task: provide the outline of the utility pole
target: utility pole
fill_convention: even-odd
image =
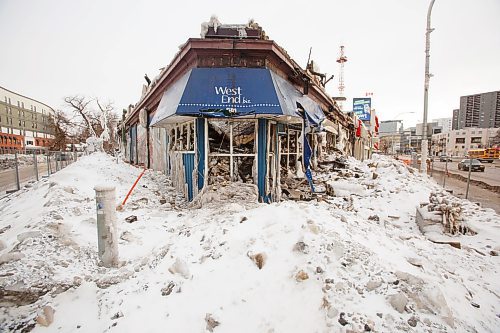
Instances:
[[[427,134],[427,125],[428,103],[428,99],[429,81],[432,76],[429,72],[430,52],[430,33],[434,30],[431,26],[431,14],[433,6],[435,0],[431,0],[428,10],[427,17],[426,42],[426,47],[425,51],[426,55],[425,62],[425,69],[424,92],[424,103],[423,126],[423,134],[421,148],[421,172],[426,174],[427,170],[428,145]]]

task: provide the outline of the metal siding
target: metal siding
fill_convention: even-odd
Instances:
[[[258,122],[258,183],[259,197],[265,202],[265,180],[267,172],[267,160],[266,156],[267,144],[267,119],[259,119]]]
[[[137,126],[135,123],[130,129],[131,144],[130,145],[130,162],[135,164],[138,160],[137,155]]]
[[[198,186],[198,190],[202,189],[204,185],[205,160],[206,159],[205,146],[205,119],[201,119],[197,118],[196,121],[196,133],[197,143],[196,141],[197,149],[197,172],[198,176],[197,178]]]
[[[192,178],[194,167],[194,154],[190,153],[183,153],[182,155],[184,167],[185,177],[186,182],[188,186],[188,201],[192,201],[193,197],[193,176]]]
[[[165,174],[168,176],[172,175],[171,174],[171,163],[170,159],[169,150],[170,137],[168,132],[166,130],[165,135]]]

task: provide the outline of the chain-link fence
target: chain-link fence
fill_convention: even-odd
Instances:
[[[44,151],[34,151],[30,152],[24,151],[14,151],[10,150],[4,153],[0,150],[0,197],[19,190],[24,187],[29,187],[32,183],[57,172],[77,160],[78,157],[76,152]]]

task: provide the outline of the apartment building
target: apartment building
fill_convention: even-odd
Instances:
[[[51,142],[54,137],[54,129],[50,122],[50,118],[54,116],[54,110],[49,106],[36,100],[14,92],[0,86],[0,151],[4,152],[7,151],[20,150],[43,149],[50,146]]]
[[[458,114],[458,129],[471,128],[471,127],[484,128],[500,128],[500,91],[489,92],[460,97],[460,108]]]
[[[500,129],[496,128],[464,128],[466,129],[456,130],[446,133],[433,134],[432,139],[431,151],[433,155],[438,156],[444,154],[454,156],[465,156],[470,149],[487,148],[491,146],[494,138]]]
[[[452,123],[452,129],[450,130],[458,130],[459,128],[459,121],[460,109],[455,109],[453,110]]]

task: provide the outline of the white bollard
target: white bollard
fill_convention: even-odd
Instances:
[[[118,254],[118,238],[115,197],[115,187],[113,186],[99,185],[94,187],[96,194],[97,225],[98,239],[98,255],[102,263],[106,267],[118,267],[119,263]]]

